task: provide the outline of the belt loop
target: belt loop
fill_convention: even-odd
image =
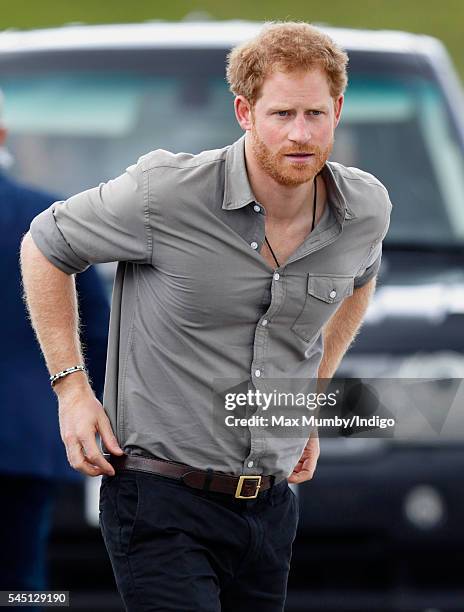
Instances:
[[[204,483],[203,488],[204,491],[208,491],[210,488],[211,483],[213,478],[214,472],[212,468],[207,468],[206,470],[206,474]]]
[[[275,475],[271,475],[270,478],[270,490],[272,490],[274,486],[275,480]]]

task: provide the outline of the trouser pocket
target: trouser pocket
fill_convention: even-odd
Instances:
[[[102,484],[100,491],[100,525],[105,542],[109,552],[117,551],[125,554],[129,553],[137,521],[140,502],[138,476],[137,472],[123,472],[113,477],[108,477]]]

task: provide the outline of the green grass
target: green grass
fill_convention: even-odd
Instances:
[[[37,2],[10,2],[0,0],[0,28],[29,28],[54,26],[69,22],[98,23],[134,22],[155,19],[178,20],[192,13],[203,11],[215,19],[230,19],[234,18],[258,20],[293,19],[339,26],[380,29],[396,29],[428,34],[438,37],[444,42],[451,54],[460,74],[464,78],[464,0],[444,0],[437,2],[430,0],[334,0],[327,2],[308,0],[278,0],[237,0],[233,2],[182,0],[172,0],[168,2],[137,0],[130,2],[126,0],[60,0],[41,0]]]

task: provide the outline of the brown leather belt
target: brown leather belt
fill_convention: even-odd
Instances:
[[[255,499],[259,493],[269,489],[273,484],[274,476],[249,475],[235,476],[208,470],[203,470],[179,463],[159,459],[133,455],[116,456],[112,455],[104,455],[116,471],[132,470],[156,474],[177,479],[188,486],[202,490],[230,494],[239,499]]]

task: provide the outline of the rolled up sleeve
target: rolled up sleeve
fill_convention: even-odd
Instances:
[[[354,286],[356,288],[362,287],[366,284],[373,278],[377,275],[380,268],[382,256],[382,243],[380,242],[374,249],[363,271],[362,271],[355,277]]]
[[[354,286],[356,288],[362,287],[378,274],[381,263],[383,246],[383,241],[388,231],[390,224],[390,218],[393,205],[390,200],[388,195],[388,191],[384,187],[381,192],[384,213],[382,219],[380,232],[370,251],[369,255],[362,268],[355,277]]]
[[[30,232],[36,245],[51,263],[69,275],[85,271],[91,264],[119,261],[127,261],[139,263],[152,263],[152,242],[149,209],[148,184],[143,157],[137,163],[127,168],[124,174],[98,186],[75,195],[64,201],[56,202],[34,218],[30,226]]]

